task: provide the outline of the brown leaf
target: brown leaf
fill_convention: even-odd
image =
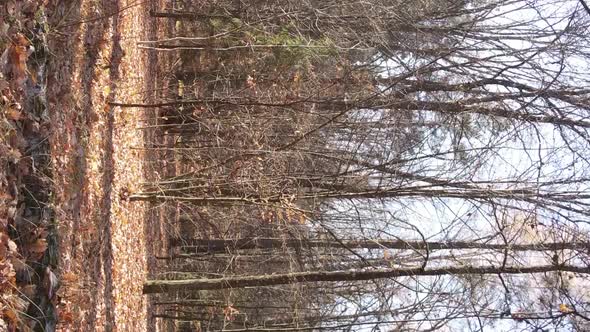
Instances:
[[[15,271],[25,271],[30,270],[30,266],[27,265],[24,259],[14,256],[12,257],[11,257],[10,261]]]
[[[10,239],[8,235],[6,233],[2,232],[0,234],[0,244],[4,244],[8,243],[8,242]]]
[[[47,243],[46,239],[42,238],[39,238],[33,243],[29,246],[29,250],[32,252],[37,253],[44,253],[47,248]]]
[[[234,320],[236,315],[238,315],[240,312],[236,309],[231,304],[229,305],[223,309],[223,312],[226,320],[232,321]]]
[[[28,47],[30,44],[23,34],[17,33],[14,37],[10,46],[7,50],[7,60],[5,71],[8,77],[16,87],[20,87],[26,81],[27,71],[27,66],[26,62],[28,57]]]
[[[4,200],[9,201],[13,199],[13,197],[7,192],[0,192],[0,200]]]
[[[21,288],[21,291],[27,298],[32,299],[33,299],[36,294],[37,288],[37,286],[33,284],[29,284],[31,285],[27,285]]]
[[[6,257],[7,255],[8,248],[6,244],[7,244],[7,240],[1,240],[0,243],[0,257]],[[6,233],[0,233],[0,234],[2,237],[6,236],[6,237],[8,236],[4,234]]]
[[[9,308],[5,308],[2,312],[4,319],[8,321],[13,324],[16,324],[18,318],[16,312]]]
[[[16,281],[16,274],[12,265],[9,261],[5,260],[0,260],[0,291],[5,291],[15,285]]]
[[[22,156],[20,152],[16,149],[10,149],[8,152],[7,157],[9,157],[12,162],[16,163]]]
[[[62,280],[67,283],[74,283],[78,280],[78,276],[75,273],[71,272],[66,272],[61,275],[61,280]]]
[[[74,317],[72,312],[68,310],[62,310],[58,312],[59,322],[66,324],[70,324],[74,321]]]
[[[24,176],[26,176],[30,174],[30,170],[31,170],[33,166],[32,159],[29,157],[25,157],[27,158],[21,158],[18,162],[18,171],[19,169],[21,175]]]
[[[563,303],[559,305],[559,311],[562,313],[566,314],[574,312],[574,309],[573,309],[569,306],[567,304],[563,304]]]
[[[8,82],[4,79],[0,78],[0,95],[2,98],[2,102],[6,104],[7,103],[8,103],[11,98],[12,97],[10,93],[9,86]]]
[[[10,108],[6,113],[6,117],[9,119],[14,121],[18,121],[22,119],[23,117],[23,115],[21,111],[16,108]]]

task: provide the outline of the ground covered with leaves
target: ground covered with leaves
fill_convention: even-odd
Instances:
[[[126,197],[142,180],[145,173],[142,146],[145,138],[138,126],[145,114],[138,110],[110,106],[110,101],[145,102],[149,80],[143,78],[151,59],[135,47],[136,41],[148,38],[154,31],[148,19],[148,6],[139,2],[81,0],[77,1],[9,1],[2,6],[0,16],[2,64],[0,115],[0,274],[1,314],[0,329],[19,330],[97,331],[104,330],[147,331],[147,303],[140,291],[148,271],[149,250],[145,245],[151,242],[153,215],[143,203],[130,203]]]

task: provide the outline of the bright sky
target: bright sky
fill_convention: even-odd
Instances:
[[[489,134],[482,132],[478,138],[470,138],[470,147],[478,148],[492,145],[494,152],[486,155],[487,163],[480,165],[472,180],[497,180],[517,178],[530,181],[572,177],[576,178],[586,174],[590,168],[586,161],[573,154],[562,137],[562,133],[551,125],[531,126],[526,124],[516,129],[523,134],[516,140],[511,131],[492,140]],[[473,204],[461,199],[436,199],[434,200],[405,200],[395,203],[390,203],[383,208],[401,219],[411,221],[426,237],[438,239],[476,238],[497,228],[490,216],[490,211],[488,207],[475,212]],[[499,7],[488,16],[498,15],[487,23],[491,25],[507,25],[521,21],[534,21],[535,27],[541,27],[550,32],[549,25],[554,29],[560,29],[568,25],[570,14],[576,7],[577,19],[586,14],[578,1],[569,0],[551,1],[511,1],[509,6]],[[582,56],[573,54],[566,59],[562,75],[579,86],[588,86],[589,81],[589,64]],[[435,161],[431,159],[427,162],[433,176],[454,172],[459,179],[465,175],[461,166],[447,161]],[[526,330],[527,325],[516,323],[512,320],[501,320],[498,324],[492,327],[487,327],[482,331],[511,331]],[[538,57],[546,69],[559,70],[561,65],[550,56],[561,57],[563,54],[546,52]],[[419,239],[418,233],[409,229],[402,230],[396,222],[397,227],[383,226],[387,231],[405,239],[412,238]],[[512,280],[531,288],[530,295],[535,297],[545,290],[531,287],[538,282],[527,277],[516,277]],[[522,77],[522,82],[535,86],[543,86],[552,79],[548,77]],[[529,48],[530,43],[519,40],[512,40],[504,38],[501,42],[515,49]],[[468,331],[468,326],[463,320],[440,331]],[[590,192],[587,184],[560,186],[561,190],[573,188],[577,191]],[[545,212],[540,221],[549,225],[552,219],[560,219],[555,213]],[[573,144],[578,146],[581,151],[588,151],[588,143],[574,138]],[[541,257],[528,256],[531,263],[545,264]],[[553,35],[538,40],[535,42],[555,42]],[[448,136],[442,147],[452,148],[452,140]],[[530,239],[537,240],[544,236],[532,234]],[[514,57],[506,56],[502,61],[515,61]],[[515,307],[510,308],[514,312],[528,309]],[[427,149],[421,152],[425,155],[432,153]],[[582,225],[581,230],[588,230],[587,225]],[[564,326],[557,331],[569,331]],[[399,306],[403,305],[403,301],[399,299]],[[358,331],[371,330],[367,327]],[[536,9],[530,8],[533,3]]]

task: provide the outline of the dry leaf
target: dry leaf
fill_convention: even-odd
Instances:
[[[13,199],[13,197],[7,192],[0,192],[0,200],[5,200],[9,201]]]
[[[42,238],[40,238],[28,247],[31,252],[38,253],[44,253],[47,248],[47,243],[46,239]]]
[[[12,162],[13,161],[14,163],[18,162],[18,161],[22,156],[20,152],[16,149],[10,149],[7,154],[7,158],[8,156]]]
[[[31,285],[27,285],[21,288],[21,292],[29,299],[33,299],[36,294],[37,290],[37,286],[33,284],[29,284]]]
[[[559,305],[559,311],[562,313],[566,314],[574,312],[574,309],[570,308],[567,304],[563,304],[563,303]]]
[[[9,79],[18,87],[22,86],[25,83],[27,74],[27,67],[26,63],[28,56],[28,48],[30,45],[29,41],[21,34],[19,33],[14,37],[10,46],[7,50],[5,71]]]
[[[13,253],[12,254],[16,253],[18,248],[17,249],[17,244],[13,241],[9,239],[7,244],[8,246],[9,253]]]
[[[109,85],[106,85],[103,89],[103,97],[106,98],[110,95],[111,91],[111,89]]]
[[[16,312],[15,312],[10,308],[6,308],[2,311],[3,317],[3,318],[13,324],[16,324],[18,318]]]
[[[11,120],[16,121],[22,120],[23,116],[22,112],[15,108],[10,108],[6,113],[6,117]]]
[[[68,310],[60,310],[58,314],[59,322],[66,324],[70,324],[74,321],[74,317],[72,312]]]
[[[248,75],[246,80],[246,84],[248,88],[254,88],[256,85],[256,83],[253,77],[249,75]]]
[[[15,269],[16,270],[25,270],[30,268],[26,263],[24,259],[17,257],[11,257],[10,261]]]
[[[78,280],[78,276],[75,273],[71,272],[66,272],[61,275],[61,280],[62,280],[67,283],[74,283]]]
[[[9,104],[12,99],[13,101],[13,97],[11,92],[9,88],[9,84],[3,77],[2,73],[0,71],[0,104],[5,105]],[[1,63],[5,59],[1,58],[0,59],[0,68],[5,68],[5,64]]]
[[[0,262],[0,292],[4,291],[8,288],[10,288],[15,285],[16,281],[16,274],[12,265],[9,261],[3,259]]]
[[[224,308],[223,312],[226,320],[230,321],[234,320],[236,315],[240,313],[240,312],[231,305],[229,305],[225,308]]]

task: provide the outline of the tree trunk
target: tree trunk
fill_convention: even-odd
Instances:
[[[226,99],[204,99],[173,101],[167,101],[151,104],[110,102],[111,106],[146,108],[151,108],[169,106],[194,105],[206,104],[215,105],[234,105],[268,107],[289,107],[301,104],[314,104],[333,109],[361,109],[365,108],[416,111],[430,111],[439,113],[459,115],[464,114],[477,114],[534,123],[543,123],[573,127],[590,128],[590,122],[572,117],[548,114],[531,114],[519,111],[518,112],[495,107],[481,99],[460,102],[452,101],[431,101],[405,100],[395,97],[388,96],[381,98],[370,98],[358,101],[350,101],[334,99],[314,100],[307,98],[293,101],[281,102],[266,101],[248,98]],[[252,45],[250,46],[236,46],[231,48],[250,48],[254,47],[265,48],[275,48],[286,47],[282,45]],[[537,93],[523,93],[521,97],[535,97]],[[288,47],[302,47],[313,48],[313,46],[305,45],[291,45]],[[490,102],[498,101],[496,96],[492,96]]]
[[[150,280],[145,283],[143,289],[144,294],[162,293],[185,290],[214,290],[234,288],[257,287],[299,283],[304,282],[322,282],[357,281],[408,276],[430,276],[453,275],[514,274],[539,273],[555,271],[564,271],[578,273],[590,273],[590,267],[584,267],[557,265],[544,265],[540,266],[520,267],[516,266],[504,267],[487,266],[481,267],[454,267],[431,269],[426,270],[421,268],[399,269],[385,269],[360,271],[354,270],[325,272],[327,271],[298,272],[294,273],[267,275],[261,275],[207,279],[165,280]]]
[[[193,12],[168,11],[150,11],[150,16],[157,18],[170,18],[179,20],[183,19],[200,20],[219,19],[230,20],[234,18],[233,16],[224,15],[206,14],[201,14]]]
[[[239,250],[289,248],[340,248],[344,247],[354,249],[358,248],[367,249],[391,249],[414,250],[436,250],[469,249],[507,250],[516,251],[529,251],[581,250],[590,247],[590,243],[584,242],[570,242],[515,244],[500,244],[480,243],[468,241],[434,242],[374,239],[333,241],[327,240],[288,239],[270,238],[209,239],[188,238],[170,238],[170,246],[183,246],[196,247],[196,252],[206,252],[211,253],[224,252],[228,249]]]

